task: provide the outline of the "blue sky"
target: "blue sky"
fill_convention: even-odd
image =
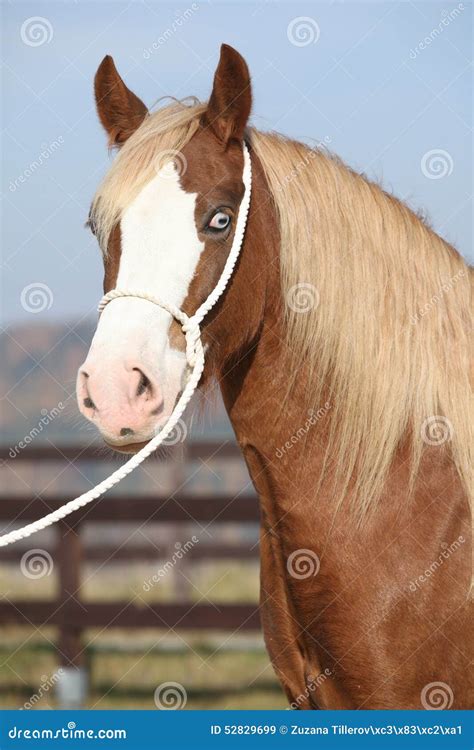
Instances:
[[[2,73],[3,105],[2,137],[3,251],[2,284],[3,315],[6,322],[62,320],[73,321],[94,313],[102,283],[101,259],[93,238],[83,227],[91,197],[109,162],[105,137],[97,120],[92,93],[93,76],[104,54],[112,54],[125,81],[149,106],[163,95],[208,97],[221,42],[233,44],[247,58],[253,78],[254,99],[253,124],[263,129],[275,129],[308,142],[323,140],[351,166],[368,174],[429,218],[435,229],[472,260],[472,6],[467,3],[407,2],[238,3],[210,2],[85,2],[4,2]],[[47,291],[47,304],[34,316],[25,300],[25,291],[36,286]]]

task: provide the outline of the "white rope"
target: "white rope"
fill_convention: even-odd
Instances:
[[[120,297],[138,297],[149,301],[163,308],[179,321],[186,338],[186,355],[188,364],[192,371],[183,391],[172,413],[163,428],[138,452],[123,465],[95,487],[42,518],[19,529],[6,534],[0,537],[0,548],[27,537],[51,525],[102,496],[106,492],[123,480],[166,440],[183,414],[197,387],[204,368],[204,352],[201,338],[200,323],[222,295],[231,277],[239,256],[244,237],[250,203],[252,174],[250,156],[245,142],[243,148],[244,161],[243,180],[245,191],[240,205],[232,247],[219,280],[208,297],[190,318],[182,310],[151,295],[142,292],[115,289],[106,294],[99,303],[98,309],[100,313],[107,304]]]

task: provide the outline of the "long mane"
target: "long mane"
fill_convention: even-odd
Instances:
[[[449,450],[470,498],[473,492],[474,445],[471,425],[470,346],[472,271],[457,252],[406,206],[336,158],[275,134],[252,132],[251,143],[262,164],[279,219],[281,239],[282,294],[286,303],[287,332],[297,361],[292,369],[295,378],[303,361],[312,368],[312,403],[320,404],[323,387],[330,389],[332,429],[326,454],[342,480],[342,498],[355,471],[357,479],[352,498],[361,517],[378,498],[398,447],[409,442],[411,450],[411,475],[414,480],[425,445],[438,445],[440,450]],[[305,314],[287,302],[306,289],[309,300]]]
[[[450,453],[470,499],[473,494],[473,445],[470,416],[470,334],[472,271],[454,249],[431,230],[408,207],[329,154],[275,134],[249,129],[247,137],[263,168],[280,224],[282,301],[286,314],[286,328],[293,356],[292,378],[297,378],[302,366],[310,368],[310,405],[321,404],[324,388],[330,391],[332,427],[326,453],[338,475],[341,502],[354,476],[358,477],[351,489],[351,500],[361,519],[379,498],[388,471],[400,446],[409,443],[411,452],[411,475],[415,478],[424,446],[436,444]],[[125,207],[152,176],[163,155],[179,152],[196,131],[206,105],[175,103],[152,113],[122,148],[93,201],[92,216],[102,248]],[[289,298],[306,292],[311,300],[304,314]]]

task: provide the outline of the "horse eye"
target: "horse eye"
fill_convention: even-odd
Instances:
[[[208,227],[214,230],[220,231],[225,230],[229,226],[230,222],[230,218],[227,214],[222,211],[217,211],[213,216],[208,224]]]

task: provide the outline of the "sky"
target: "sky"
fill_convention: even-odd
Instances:
[[[163,95],[208,97],[222,41],[235,46],[248,61],[253,81],[253,124],[262,129],[273,129],[310,143],[322,141],[354,168],[364,172],[428,217],[434,229],[472,260],[472,5],[467,2],[325,2],[317,3],[185,1],[176,3],[67,0],[54,2],[3,1],[2,102],[2,315],[6,325],[22,322],[76,321],[93,315],[102,291],[102,264],[95,240],[84,227],[91,198],[111,160],[93,101],[93,76],[104,54],[112,54],[124,81],[150,106]]]

